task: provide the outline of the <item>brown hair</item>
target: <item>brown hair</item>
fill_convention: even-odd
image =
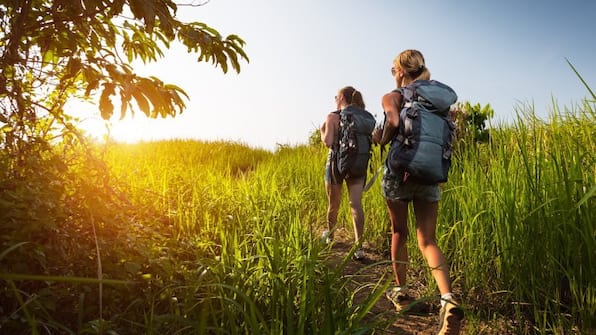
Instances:
[[[420,51],[412,49],[408,49],[400,53],[394,60],[394,67],[403,69],[409,78],[410,77],[412,81],[416,80],[430,80],[430,72],[426,66],[424,57]]]
[[[346,87],[341,88],[340,93],[344,98],[347,104],[357,106],[363,109],[365,108],[365,104],[361,93],[351,86],[346,86]]]

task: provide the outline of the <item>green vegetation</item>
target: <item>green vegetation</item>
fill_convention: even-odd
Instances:
[[[166,0],[106,0],[80,1],[27,0],[23,1],[1,1],[0,6],[0,145],[9,160],[7,168],[17,174],[28,168],[31,159],[47,159],[58,154],[52,153],[52,145],[60,141],[61,146],[75,145],[84,140],[71,115],[66,112],[67,102],[94,101],[102,118],[109,119],[114,115],[115,105],[120,107],[116,113],[122,118],[136,110],[151,118],[176,116],[185,109],[187,94],[183,89],[173,84],[165,83],[155,76],[138,76],[131,65],[135,60],[145,63],[155,62],[164,56],[164,50],[177,43],[186,47],[190,54],[197,54],[197,62],[207,62],[227,73],[229,68],[240,73],[240,63],[249,59],[243,49],[244,41],[236,35],[223,36],[216,30],[201,22],[183,22],[176,18],[178,7],[174,2]],[[198,3],[187,5],[197,7]]]
[[[504,127],[492,132],[490,144],[470,147],[458,153],[450,183],[446,186],[442,205],[441,218],[444,223],[438,235],[449,252],[464,291],[477,291],[479,300],[493,305],[484,312],[514,313],[516,318],[529,317],[539,330],[553,329],[558,333],[567,333],[575,325],[591,329],[595,328],[596,302],[595,288],[596,222],[594,200],[596,168],[595,141],[596,127],[594,106],[586,103],[576,112],[563,115],[556,111],[548,122],[539,121],[529,111],[518,118],[513,127]]]
[[[155,78],[137,76],[128,65],[132,60],[155,61],[177,40],[199,57],[226,72],[229,66],[238,73],[241,61],[248,59],[242,48],[245,42],[236,35],[224,37],[203,23],[182,23],[175,18],[176,4],[160,0],[66,2],[42,0],[0,3],[0,235],[0,332],[8,334],[261,334],[366,333],[384,319],[368,313],[388,282],[369,283],[373,292],[363,301],[355,302],[355,292],[348,288],[352,278],[341,274],[348,258],[337,267],[327,266],[328,250],[318,241],[326,206],[322,175],[326,152],[315,135],[308,146],[280,147],[275,153],[253,149],[236,143],[177,141],[124,145],[89,146],[63,107],[73,98],[98,98],[101,115],[109,119],[114,113],[113,99],[122,102],[121,117],[136,105],[148,117],[174,116],[184,109],[184,90]],[[548,122],[539,121],[531,111],[520,111],[516,124],[486,131],[485,120],[493,114],[489,106],[467,105],[466,127],[475,127],[458,143],[455,164],[441,202],[439,241],[451,261],[452,273],[471,322],[501,316],[515,320],[520,333],[591,333],[596,327],[596,236],[595,223],[596,129],[594,101],[564,112],[555,111]],[[387,252],[387,222],[385,206],[377,186],[365,194],[367,237],[380,252]],[[340,222],[349,222],[345,201]],[[411,260],[415,267],[424,264],[419,255]]]
[[[131,145],[106,144],[101,152],[54,150],[54,156],[32,157],[29,168],[17,174],[7,173],[8,156],[2,155],[0,250],[0,301],[0,329],[12,333],[144,333],[148,334],[225,333],[362,333],[375,326],[375,319],[364,318],[388,282],[369,283],[375,290],[363,304],[357,304],[341,269],[327,266],[327,249],[319,241],[326,208],[322,174],[326,151],[320,144],[294,147],[281,147],[274,153],[225,142],[166,141]],[[547,123],[539,120],[529,112],[521,113],[516,124],[493,129],[489,142],[460,145],[449,182],[444,185],[437,236],[451,263],[454,283],[468,311],[469,323],[501,316],[515,320],[520,333],[566,333],[593,330],[596,325],[596,267],[595,152],[596,116],[592,103],[586,102],[578,111],[555,112]],[[387,252],[387,217],[377,184],[365,195],[367,238],[381,252]],[[412,267],[424,268],[418,253],[412,253]],[[348,209],[343,207],[340,222],[349,226]],[[379,165],[378,151],[373,163]],[[436,293],[431,283],[429,295]],[[412,238],[410,248],[417,248]]]

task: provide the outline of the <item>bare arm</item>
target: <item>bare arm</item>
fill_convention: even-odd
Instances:
[[[339,116],[334,113],[329,113],[324,123],[320,126],[321,138],[322,142],[329,148],[333,147],[335,135],[338,129],[339,125]]]
[[[401,94],[396,92],[391,92],[384,95],[382,99],[382,107],[386,115],[385,122],[381,133],[381,129],[376,129],[373,135],[373,142],[383,145],[391,141],[394,137],[396,132],[399,125],[399,121],[400,109],[402,98]]]

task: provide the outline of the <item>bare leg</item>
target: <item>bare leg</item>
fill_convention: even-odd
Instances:
[[[438,207],[438,202],[428,202],[420,200],[414,200],[414,209],[416,218],[417,236],[419,249],[426,260],[431,270],[433,276],[437,284],[441,294],[451,293],[451,286],[449,276],[449,269],[445,258],[438,246],[436,240],[436,227]]]
[[[364,177],[356,180],[349,180],[347,181],[349,196],[349,202],[351,210],[353,220],[353,224],[355,237],[355,242],[358,243],[362,239],[364,226],[364,214],[362,204],[362,197],[364,185]]]
[[[392,236],[391,243],[391,259],[393,263],[392,265],[397,286],[402,286],[406,285],[406,279],[408,258],[408,254],[406,244],[408,236],[408,224],[407,220],[408,208],[408,202],[400,201],[391,201],[387,200],[387,205],[389,212]]]
[[[328,200],[327,223],[329,232],[333,235],[333,230],[337,222],[338,213],[340,205],[341,198],[342,184],[335,184],[325,183]]]

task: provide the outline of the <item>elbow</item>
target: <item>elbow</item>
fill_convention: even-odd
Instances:
[[[387,123],[393,128],[397,128],[399,123],[399,117],[393,116],[388,118]]]
[[[324,143],[327,148],[331,148],[333,144],[333,139],[328,137],[329,136],[324,136],[326,137],[322,137],[322,142]]]

